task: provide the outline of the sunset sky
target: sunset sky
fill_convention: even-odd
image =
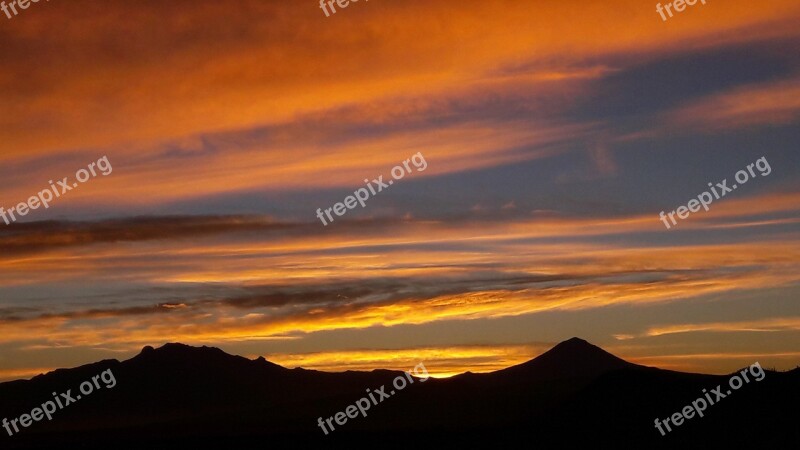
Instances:
[[[230,353],[265,358],[281,365],[329,370],[409,369],[422,360],[433,376],[495,370],[532,359],[559,341],[578,336],[633,362],[676,370],[722,373],[759,361],[762,366],[788,370],[800,364],[800,1],[707,0],[663,22],[652,1],[546,1],[361,0],[327,18],[315,0],[52,1],[35,3],[10,20],[0,14],[0,205],[7,210],[106,155],[113,168],[9,225],[0,220],[0,380],[16,379],[108,358],[129,359],[146,346],[175,342],[219,347]],[[419,151],[427,164],[325,227],[316,216],[317,208],[327,209]],[[764,156],[772,169],[667,230],[659,218],[703,192]]]

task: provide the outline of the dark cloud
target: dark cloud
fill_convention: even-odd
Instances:
[[[544,289],[595,283],[637,282],[654,283],[704,275],[690,272],[635,271],[603,274],[589,277],[569,274],[553,275],[538,275],[482,270],[459,276],[379,277],[363,280],[330,280],[325,282],[300,285],[243,285],[237,284],[215,285],[194,290],[193,297],[166,303],[115,308],[111,307],[87,309],[56,313],[45,312],[37,308],[5,308],[0,311],[0,323],[6,323],[33,320],[63,319],[68,320],[114,318],[130,316],[147,316],[161,314],[187,314],[193,316],[226,308],[254,311],[269,309],[273,318],[303,315],[312,310],[323,310],[329,313],[359,310],[368,307],[391,305],[398,302],[424,301],[443,296],[453,296],[490,291],[516,292],[532,289]]]
[[[69,247],[75,247],[106,243],[130,242],[173,239],[190,239],[201,236],[250,231],[278,232],[298,227],[294,225],[271,222],[266,219],[253,216],[175,216],[171,217],[139,217],[88,222],[76,222],[46,221],[14,224],[0,228],[0,252],[5,255],[16,255]]]

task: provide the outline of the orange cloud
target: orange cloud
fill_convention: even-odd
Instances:
[[[786,317],[784,318],[774,318],[735,322],[724,322],[689,324],[681,324],[650,328],[646,333],[647,336],[658,336],[671,334],[697,332],[776,332],[800,330],[800,317]]]
[[[796,265],[798,248],[782,243],[769,244],[744,244],[667,248],[614,249],[588,246],[581,250],[575,247],[565,257],[563,247],[553,246],[553,253],[516,261],[508,268],[519,274],[530,271],[531,276],[550,274],[553,278],[473,281],[461,286],[452,277],[458,270],[430,274],[431,260],[423,252],[408,261],[398,261],[399,266],[412,265],[407,269],[387,270],[395,275],[405,275],[417,285],[416,290],[391,280],[384,291],[378,286],[350,293],[334,283],[327,291],[310,291],[307,295],[256,297],[243,303],[235,299],[199,302],[183,301],[181,308],[131,308],[123,310],[105,310],[17,319],[0,324],[4,342],[30,339],[30,329],[40,329],[47,340],[74,345],[144,344],[174,340],[186,342],[207,342],[280,339],[300,333],[427,323],[451,320],[476,320],[532,314],[548,311],[572,311],[622,304],[641,305],[689,299],[714,293],[770,288],[800,282]],[[312,271],[310,275],[294,279],[301,290],[311,278],[323,279],[343,272],[341,267],[308,258],[308,270],[293,263],[291,273]],[[348,270],[365,278],[370,271],[362,265],[374,263],[356,256]],[[516,252],[542,251],[538,246],[516,246]],[[431,279],[430,286],[421,286],[423,272]],[[230,277],[235,280],[242,276],[234,266]],[[341,300],[330,297],[337,292],[346,293]],[[469,265],[462,269],[469,275]]]
[[[772,82],[737,88],[733,90],[694,101],[690,104],[669,113],[667,120],[675,127],[697,130],[717,130],[767,124],[784,124],[793,122],[800,118],[800,79],[791,79],[776,82]]]
[[[4,26],[4,51],[9,55],[0,86],[9,95],[0,112],[8,120],[0,133],[4,158],[65,148],[103,147],[130,141],[157,140],[286,121],[301,113],[396,96],[426,96],[520,62],[519,55],[530,55],[545,80],[562,79],[571,63],[601,54],[667,52],[683,47],[706,47],[730,42],[796,35],[794,22],[799,6],[792,0],[774,0],[753,8],[751,1],[731,0],[723,5],[709,5],[663,25],[653,8],[635,0],[619,0],[609,5],[588,1],[535,4],[506,0],[495,2],[466,1],[455,9],[448,0],[371,4],[330,21],[314,5],[243,0],[233,7],[213,1],[196,1],[189,9],[180,4],[165,6],[156,2],[108,1],[101,8],[84,1],[55,3]],[[418,39],[420,30],[428,30],[425,40]],[[46,60],[48,71],[36,70]],[[69,16],[69,27],[60,27]],[[41,43],[31,48],[30,39]]]

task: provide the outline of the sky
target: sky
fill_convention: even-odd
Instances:
[[[784,371],[800,365],[800,28],[800,3],[793,0],[700,2],[664,21],[649,1],[378,0],[355,2],[327,17],[315,1],[55,1],[34,3],[9,19],[0,14],[0,205],[7,211],[34,196],[55,198],[0,225],[0,380],[16,379],[108,358],[128,359],[147,346],[174,342],[212,346],[247,357],[263,356],[283,366],[330,370],[408,369],[423,361],[433,377],[496,370],[532,359],[562,340],[578,336],[632,362],[675,370],[723,374],[755,362]],[[380,177],[394,182],[341,216],[324,212]],[[723,182],[732,190],[684,219],[663,217]],[[407,165],[402,179],[392,179],[393,167]]]

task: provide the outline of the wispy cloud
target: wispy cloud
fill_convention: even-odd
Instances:
[[[646,333],[647,336],[657,336],[682,333],[703,332],[780,332],[785,331],[800,330],[800,317],[782,317],[778,318],[773,318],[734,322],[717,322],[707,323],[679,324],[650,328]]]
[[[794,78],[786,80],[763,83],[750,86],[738,87],[730,91],[700,99],[669,113],[667,119],[673,128],[686,130],[688,128],[696,131],[709,130],[740,129],[748,126],[789,124],[800,120],[800,79]]]

